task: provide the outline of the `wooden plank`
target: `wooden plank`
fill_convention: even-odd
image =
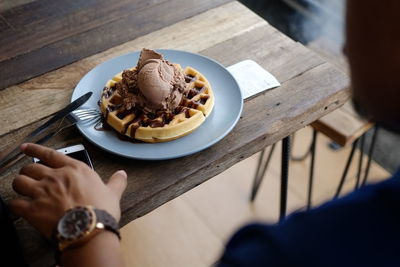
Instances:
[[[315,129],[329,137],[332,140],[342,146],[346,146],[353,142],[372,127],[374,126],[374,124],[359,117],[350,106],[349,102],[342,107],[327,115],[323,117],[311,124]]]
[[[114,57],[127,53],[140,50],[144,47],[152,48],[157,47],[179,49],[194,52],[198,52],[236,36],[247,33],[253,29],[267,25],[267,23],[237,2],[232,2],[180,22],[105,51],[43,75],[16,86],[0,91],[0,105],[2,109],[0,119],[3,123],[0,129],[0,136],[48,116],[63,107],[69,102],[69,98],[74,87],[87,72],[98,64]],[[19,112],[15,113],[15,103],[25,103],[18,107]],[[209,20],[201,19],[205,17],[213,18]]]
[[[13,35],[0,34],[0,47],[4,48],[0,51],[0,62],[42,47],[46,45],[92,29],[119,19],[123,19],[127,16],[135,12],[142,12],[144,8],[150,8],[155,5],[159,4],[165,0],[140,1],[136,0],[118,0],[114,1],[100,0],[84,0],[66,1],[38,0],[26,5],[20,6],[2,13],[2,15],[15,30]],[[118,30],[122,34],[125,30]],[[29,46],[25,45],[29,42]]]
[[[0,88],[21,82],[49,71],[60,67],[88,56],[105,50],[143,35],[179,21],[186,18],[196,15],[213,7],[229,2],[229,0],[219,0],[215,1],[205,0],[200,1],[196,0],[180,1],[174,0],[159,3],[159,4],[146,7],[139,12],[133,11],[126,16],[86,31],[77,33],[66,38],[46,44],[44,46],[12,58],[5,59],[0,62]],[[177,10],[180,12],[166,12],[166,10]],[[133,27],[127,27],[127,25],[138,25]],[[149,1],[139,1],[146,4]],[[63,26],[68,28],[68,24]],[[46,42],[49,41],[44,37]]]
[[[324,63],[323,59],[314,54],[310,55],[310,51],[300,44],[293,41],[274,28],[270,26],[268,27],[261,27],[232,38],[203,51],[203,53],[218,61],[223,62],[225,67],[246,59],[252,59],[258,63],[270,72],[282,83],[297,76],[301,76],[306,71]],[[225,52],[227,46],[230,50],[229,54]]]
[[[11,0],[13,1],[7,0],[0,0],[0,13],[1,13],[9,9],[15,8],[15,7],[23,5],[37,0]]]
[[[12,29],[5,19],[0,15],[0,33],[2,32],[11,31]]]

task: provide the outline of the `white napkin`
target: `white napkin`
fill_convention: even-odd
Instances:
[[[281,85],[277,79],[273,75],[267,71],[253,60],[244,60],[228,67],[227,70],[234,76],[238,83],[242,92],[244,99],[248,98],[259,93],[264,91],[270,89],[277,87]]]

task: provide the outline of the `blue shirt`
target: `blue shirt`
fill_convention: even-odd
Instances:
[[[392,178],[375,185],[366,186],[342,198],[325,204],[309,211],[296,213],[288,217],[283,223],[276,225],[251,224],[243,228],[236,233],[229,242],[217,266],[221,267],[246,266],[256,267],[261,266],[321,266],[325,267],[336,266],[400,266],[400,171]]]

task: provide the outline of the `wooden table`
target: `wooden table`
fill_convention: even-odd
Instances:
[[[121,168],[127,170],[129,177],[128,186],[122,200],[122,226],[213,177],[238,162],[291,134],[344,104],[349,97],[347,76],[300,44],[291,40],[271,26],[264,20],[236,1],[218,0],[196,0],[178,1],[152,0],[147,1],[125,0],[108,1],[104,0],[57,1],[47,0],[25,0],[26,4],[0,11],[0,88],[0,104],[1,110],[0,145],[2,149],[38,126],[52,114],[68,103],[73,89],[83,75],[98,64],[116,56],[144,48],[170,48],[199,53],[212,58],[227,66],[245,59],[253,59],[278,78],[282,86],[245,101],[243,113],[239,122],[232,132],[220,142],[205,151],[179,159],[162,161],[141,161],[122,158],[103,151],[84,140],[76,129],[69,130],[50,141],[48,145],[56,148],[82,141],[87,146],[96,170],[106,179],[115,171]],[[17,219],[16,225],[28,259],[32,266],[44,266],[52,261],[49,245],[23,219]],[[7,200],[16,196],[10,184],[21,166],[30,160],[25,159],[0,176],[0,195]]]

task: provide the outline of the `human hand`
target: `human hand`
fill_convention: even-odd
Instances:
[[[127,184],[127,174],[123,171],[117,171],[110,178],[107,184],[102,181],[98,174],[84,163],[62,154],[52,149],[42,146],[34,144],[23,144],[21,147],[22,152],[29,156],[38,158],[48,166],[37,164],[30,164],[22,168],[14,180],[12,185],[15,191],[21,195],[29,197],[31,199],[13,199],[9,203],[12,212],[24,218],[50,240],[60,218],[64,215],[65,211],[79,205],[91,205],[99,209],[107,210],[118,222],[120,218],[120,200]]]

